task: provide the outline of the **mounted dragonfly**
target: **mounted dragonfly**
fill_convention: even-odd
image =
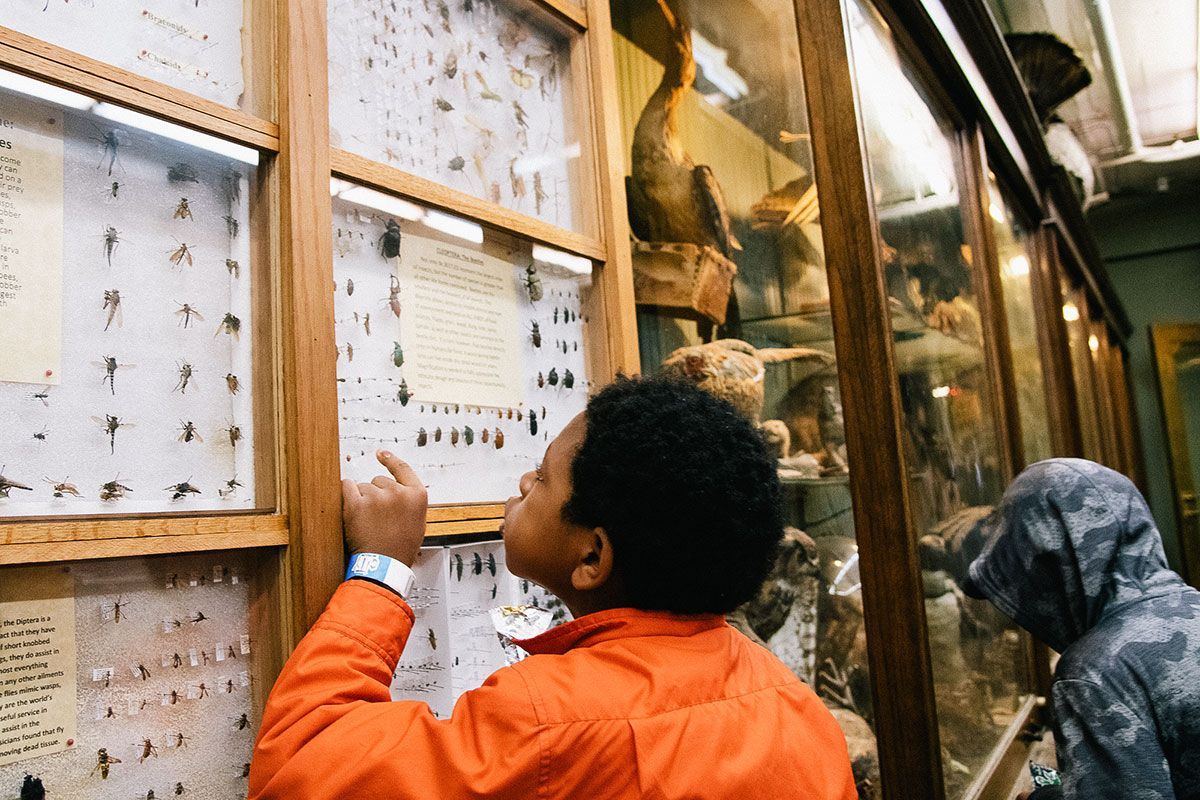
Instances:
[[[118,429],[123,428],[135,427],[134,423],[126,422],[114,415],[108,414],[103,418],[96,416],[92,416],[91,419],[102,428],[110,440],[110,454],[115,452],[115,436]]]
[[[104,355],[101,361],[92,362],[97,366],[105,370],[105,374],[102,378],[102,384],[106,382],[110,385],[110,394],[115,395],[115,375],[117,370],[135,367],[135,364],[124,363],[120,363],[116,357]]]

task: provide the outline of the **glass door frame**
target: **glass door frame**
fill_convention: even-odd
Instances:
[[[1167,441],[1173,505],[1176,514],[1185,580],[1194,586],[1200,585],[1200,511],[1197,506],[1197,489],[1191,476],[1196,466],[1191,464],[1188,451],[1186,423],[1180,401],[1176,363],[1176,356],[1185,343],[1200,342],[1200,323],[1152,325],[1150,331],[1155,363],[1159,397]]]

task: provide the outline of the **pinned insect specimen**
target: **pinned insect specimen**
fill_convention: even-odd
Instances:
[[[112,258],[118,245],[122,240],[119,232],[112,224],[105,227],[103,234],[103,245],[105,257],[110,269],[112,265]]]
[[[494,444],[496,449],[502,449],[504,445],[504,434],[500,429],[496,428],[494,438]]]
[[[139,763],[143,763],[147,759],[151,757],[158,757],[158,748],[153,744],[151,739],[145,738],[142,743],[134,746],[141,748],[141,753],[139,757]]]
[[[434,101],[435,107],[442,112],[449,112],[454,110],[454,106],[450,102],[439,96]]]
[[[426,446],[428,442],[428,434],[424,428],[420,428],[417,435],[417,446],[422,447]]]
[[[345,350],[348,360],[352,363],[354,354],[354,349],[352,344],[348,342],[345,346],[344,350]],[[341,353],[341,348],[339,348],[338,352]]]
[[[547,381],[550,386],[556,386],[559,381],[559,376],[556,368],[552,367],[547,377]]]
[[[203,439],[196,429],[194,423],[190,421],[182,422],[181,420],[180,434],[177,440],[185,443],[195,441],[202,443]]]
[[[194,370],[191,364],[185,362],[181,362],[178,368],[178,378],[177,383],[173,391],[178,391],[182,394],[186,394],[186,388],[192,380]]]
[[[241,778],[248,778],[250,773],[250,768],[251,766],[249,762],[246,762],[238,768]]]
[[[227,206],[231,208],[236,205],[240,205],[241,193],[241,173],[233,169],[229,169],[222,175],[222,188],[224,193]]]
[[[531,435],[536,436],[538,430],[537,415],[531,413],[529,416],[529,429]]]
[[[486,444],[489,442],[490,435],[490,431],[488,428],[484,428],[481,433],[481,443]]]
[[[465,167],[465,159],[461,156],[455,156],[450,159],[447,165],[450,170],[455,172],[462,171]]]
[[[151,673],[142,663],[138,663],[135,668],[137,675],[141,680],[146,681],[151,677]]]
[[[164,491],[172,492],[172,500],[179,500],[189,494],[202,494],[201,490],[191,484],[190,479],[167,487]]]
[[[538,388],[544,388],[545,382],[545,378],[542,372],[540,370],[537,377],[537,384]]]
[[[40,432],[36,432],[32,435],[35,440],[42,441],[46,441],[48,433],[48,427],[44,426]]]
[[[118,363],[116,357],[108,356],[102,356],[102,362],[94,362],[105,370],[105,374],[102,378],[102,384],[108,382],[110,386],[110,393],[115,395],[115,382],[114,378],[117,369],[136,366],[132,364],[124,364]]]
[[[92,419],[95,423],[101,426],[110,439],[110,454],[115,453],[115,435],[118,429],[124,427],[133,427],[132,423],[123,422],[119,417],[107,413],[104,418],[93,416]]]
[[[123,327],[123,317],[121,309],[121,302],[120,291],[116,288],[109,290],[105,290],[103,294],[104,299],[102,311],[108,310],[104,331],[107,331],[114,320],[117,322],[118,327]]]
[[[463,430],[463,438],[466,445],[469,446],[473,444],[475,435],[473,430],[470,426],[465,426]]]
[[[114,199],[118,198],[119,191],[121,184],[117,181],[113,181],[110,187],[106,190],[105,194]]]
[[[153,788],[146,791],[145,800],[156,800],[156,796]]]
[[[385,224],[385,231],[378,239],[381,255],[386,259],[395,258],[399,256],[401,241],[401,230],[398,222],[393,218],[389,218]],[[446,103],[440,97],[438,103]],[[450,107],[442,109],[447,111],[453,109]],[[396,276],[392,276],[393,283]]]
[[[442,436],[442,430],[440,426],[435,429],[434,436],[434,443],[440,443]]]
[[[104,501],[109,501],[121,499],[125,497],[126,492],[133,492],[131,488],[119,482],[119,479],[115,479],[102,485],[99,492],[100,499]]]
[[[239,220],[231,215],[226,215],[222,216],[227,225],[227,229],[228,237],[232,240],[236,239],[240,230],[240,225]]]
[[[540,171],[536,171],[533,177],[533,185],[536,213],[541,214],[543,205],[549,196],[544,189],[542,177]]]
[[[390,278],[388,306],[396,318],[399,318],[401,313],[400,294],[401,287],[398,278],[393,275]]]
[[[236,479],[236,475],[234,477],[226,481],[226,488],[218,490],[218,494],[224,499],[233,495],[237,489],[243,487],[243,484]]]
[[[4,466],[0,466],[0,497],[9,497],[9,494],[12,489],[19,489],[32,491],[32,487],[6,477],[3,473]]]
[[[207,686],[205,682],[202,682],[196,687],[197,691],[197,699],[203,699],[210,696],[210,693]]]
[[[430,645],[431,649],[436,651],[437,647],[437,641],[436,636],[432,628],[427,628],[427,639]]]
[[[514,158],[510,160],[509,169],[510,185],[514,198],[520,200],[524,198],[526,191],[524,177],[516,172],[515,166],[518,159]]]
[[[46,796],[45,788],[41,779],[26,773],[20,791],[20,800],[45,800]]]
[[[241,322],[239,318],[230,312],[227,312],[222,319],[217,328],[214,338],[222,333],[230,335],[235,339],[240,339],[240,332]]]
[[[558,323],[559,309],[557,306],[553,308],[553,323],[556,324]]]
[[[365,333],[369,337],[371,333],[370,326],[370,312],[364,312],[362,319],[362,323],[364,327]]]
[[[348,296],[352,296],[354,291],[354,283],[352,279],[348,278],[346,282],[346,292]]]
[[[169,182],[186,182],[199,183],[197,172],[193,166],[184,162],[177,162],[168,169],[167,177]]]
[[[240,382],[236,375],[232,373],[227,373],[225,379],[229,393],[232,395],[238,394],[240,390]]]
[[[457,446],[460,436],[460,432],[456,427],[452,427],[450,431],[450,442],[452,446]]]
[[[102,167],[106,158],[108,161],[107,176],[111,177],[115,163],[119,158],[119,149],[122,145],[116,128],[102,134],[97,140],[101,144],[102,150],[102,154],[98,167]]]
[[[525,276],[523,280],[524,285],[529,295],[531,302],[536,302],[542,299],[544,295],[541,279],[532,263],[525,268]]]
[[[106,748],[99,748],[97,755],[97,761],[89,776],[94,775],[98,769],[102,779],[108,779],[110,768],[112,764],[122,763],[120,759],[110,756]]]
[[[174,313],[181,318],[179,324],[186,329],[189,327],[190,323],[193,318],[202,321],[205,319],[198,309],[189,303],[178,303],[179,309]]]
[[[173,794],[177,796],[180,796],[184,794],[186,790],[184,786],[181,782],[177,782],[174,787]]]
[[[239,717],[235,718],[235,730],[245,730],[250,727],[250,721],[247,713],[242,713]]]
[[[43,480],[52,486],[53,497],[61,498],[68,494],[77,497],[82,497],[82,495],[74,484],[65,481],[56,481],[47,477]]]
[[[392,360],[394,365],[398,368],[403,366],[404,360],[403,350],[399,341],[394,341],[394,347],[392,353]]]
[[[175,209],[173,216],[174,219],[190,219],[194,221],[194,217],[190,207],[188,198],[184,197],[181,197]]]
[[[229,274],[236,278],[240,278],[240,263],[236,260],[226,258],[225,263]]]
[[[443,64],[442,71],[447,79],[452,79],[456,76],[458,69],[458,54],[452,51],[446,55]]]
[[[535,348],[540,348],[542,343],[542,338],[539,325],[535,320],[531,324],[531,340]]]
[[[492,577],[495,577],[497,573],[497,564],[494,553],[489,553],[487,557],[487,570]]]
[[[397,395],[397,399],[403,407],[406,407],[412,396],[406,382],[403,378],[400,383]]]
[[[181,698],[180,693],[176,690],[172,690],[163,694],[164,705],[177,705]],[[175,658],[179,659],[180,657],[176,654]]]
[[[186,260],[188,267],[194,264],[193,254],[190,246],[186,243],[180,243],[178,248],[170,253],[169,261],[178,267]]]
[[[32,399],[39,400],[46,407],[48,407],[48,401],[50,386],[46,386],[41,392],[36,392],[32,395]]]
[[[564,389],[572,389],[574,385],[574,376],[570,369],[565,368],[562,381]]]

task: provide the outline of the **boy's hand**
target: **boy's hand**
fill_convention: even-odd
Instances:
[[[426,489],[412,468],[389,451],[378,451],[376,456],[393,477],[377,476],[369,483],[357,483],[348,479],[343,479],[343,519],[345,539],[350,553],[371,552],[395,558],[410,566],[414,563],[425,534],[427,499]]]

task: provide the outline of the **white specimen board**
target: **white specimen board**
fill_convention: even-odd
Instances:
[[[75,658],[73,664],[76,734],[65,751],[0,766],[0,797],[17,797],[25,773],[39,777],[54,800],[91,800],[101,798],[173,797],[177,783],[184,787],[183,797],[244,798],[248,781],[241,775],[250,759],[258,722],[252,699],[252,666],[256,644],[249,627],[251,587],[241,555],[225,553],[103,561],[20,569],[22,581],[51,578],[67,569],[74,579]],[[113,759],[105,779],[97,765],[101,747]],[[0,583],[18,574],[12,570],[0,570]],[[27,594],[36,594],[36,587],[27,586]]]
[[[572,111],[572,92],[586,92],[588,87],[572,86],[569,79],[571,39],[550,26],[547,12],[540,9],[518,12],[505,0],[332,0],[328,3],[331,145],[568,229],[589,233],[596,223],[585,215],[581,133]]]
[[[7,0],[0,4],[0,25],[231,107],[237,107],[244,89],[242,53],[243,0],[27,0]]]
[[[508,605],[535,605],[553,610],[555,625],[571,618],[560,600],[542,588],[508,572],[501,541],[447,546],[423,547],[414,567],[416,578],[409,600],[415,619],[412,633],[394,673],[391,691],[394,700],[425,701],[440,720],[449,717],[457,700],[464,692],[480,687],[492,673],[506,665],[504,650],[489,614],[492,608]]]
[[[251,271],[248,190],[254,166],[142,129],[82,112],[59,109],[0,90],[0,104],[61,114],[64,120],[63,163],[64,186],[60,198],[65,247],[61,301],[62,366],[57,386],[0,381],[0,411],[10,422],[0,428],[0,466],[7,478],[29,488],[12,488],[0,500],[0,516],[122,513],[243,508],[254,506]],[[102,487],[113,481],[128,489],[101,500]],[[200,490],[175,499],[172,487],[185,482]],[[119,307],[110,320],[112,290],[118,291]],[[57,491],[55,484],[71,484],[80,495]],[[229,313],[239,322],[236,335],[225,322]],[[185,364],[193,371],[185,386],[180,377]],[[114,434],[107,432],[111,416],[118,421]],[[233,442],[230,429],[237,427],[241,437]],[[238,378],[236,394],[227,375]],[[182,312],[184,303],[199,313]],[[196,435],[184,433],[189,421]],[[110,358],[117,364],[108,378]]]
[[[412,346],[402,337],[402,319],[410,287],[403,283],[404,268],[382,254],[381,239],[392,216],[335,196],[333,200],[334,277],[340,438],[343,476],[366,482],[383,471],[374,455],[377,448],[392,450],[412,466],[427,486],[431,504],[501,501],[516,493],[519,477],[539,463],[548,444],[571,419],[585,408],[588,393],[582,303],[591,278],[539,263],[536,267],[542,290],[541,300],[532,301],[525,283],[529,251],[490,254],[510,264],[516,325],[505,334],[518,344],[520,403],[505,407],[486,406],[470,395],[433,401],[417,394],[407,377],[408,361],[397,367],[397,352],[406,354]],[[437,237],[437,232],[421,223],[400,218],[401,236]],[[464,242],[443,236],[439,240],[446,247],[465,247]],[[540,346],[535,346],[533,332],[536,322]],[[395,303],[388,302],[396,289]]]

